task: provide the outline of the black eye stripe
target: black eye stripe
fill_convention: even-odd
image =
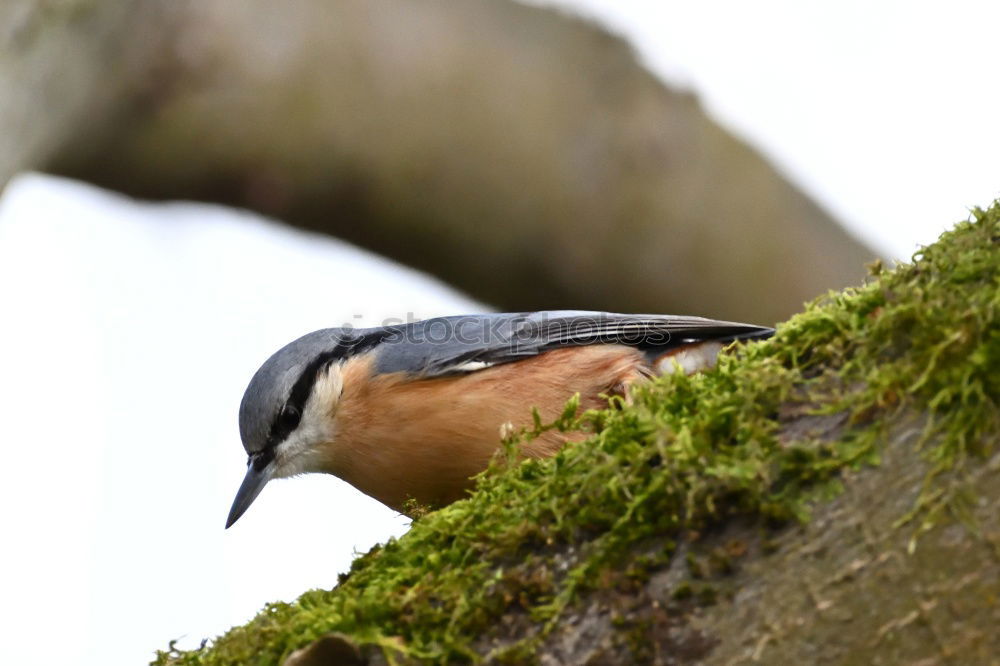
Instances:
[[[252,465],[254,469],[259,471],[264,469],[274,458],[275,454],[275,450],[273,447],[269,447],[255,454],[251,454],[248,461],[248,465]]]
[[[343,339],[330,351],[320,354],[303,369],[291,390],[288,400],[273,420],[267,440],[266,448],[272,448],[289,436],[300,424],[304,407],[316,378],[321,371],[331,363],[370,350],[395,332],[390,329],[384,329],[359,337],[348,337]]]
[[[274,435],[275,442],[281,441],[297,428],[301,420],[301,411],[291,404],[286,404],[279,414],[272,428]]]
[[[301,411],[291,404],[286,404],[279,415],[279,422],[282,424],[289,424],[293,428],[296,426],[301,418]]]

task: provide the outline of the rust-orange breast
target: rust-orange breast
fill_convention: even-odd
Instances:
[[[411,497],[423,504],[439,505],[461,498],[470,485],[469,478],[484,469],[500,444],[500,427],[508,422],[517,427],[530,423],[532,406],[537,408],[544,420],[557,418],[569,398],[579,392],[582,410],[606,405],[601,394],[622,394],[629,383],[649,372],[642,352],[623,345],[595,345],[554,350],[537,356],[458,375],[416,381],[402,373],[371,376],[372,358],[362,357],[350,360],[342,367],[344,390],[334,412],[335,438],[325,446],[328,471],[397,510]],[[549,432],[525,445],[525,454],[539,457],[553,454],[566,440],[565,433]]]

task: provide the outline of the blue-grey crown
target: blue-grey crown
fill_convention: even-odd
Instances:
[[[267,445],[272,426],[281,410],[291,396],[293,389],[302,377],[304,371],[314,365],[315,361],[337,349],[344,338],[350,334],[344,329],[332,328],[314,331],[295,340],[275,352],[254,374],[244,394],[239,411],[239,429],[243,445],[248,454],[263,450]]]

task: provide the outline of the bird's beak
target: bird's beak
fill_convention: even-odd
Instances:
[[[265,465],[260,465],[261,461],[256,459],[252,456],[248,464],[247,472],[233,503],[226,524],[226,529],[233,525],[246,511],[273,475],[274,469],[274,461],[268,461]]]

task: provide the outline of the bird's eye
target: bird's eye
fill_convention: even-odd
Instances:
[[[279,427],[286,432],[292,432],[297,426],[301,418],[301,414],[296,407],[289,405],[285,405],[282,410],[279,416]]]

